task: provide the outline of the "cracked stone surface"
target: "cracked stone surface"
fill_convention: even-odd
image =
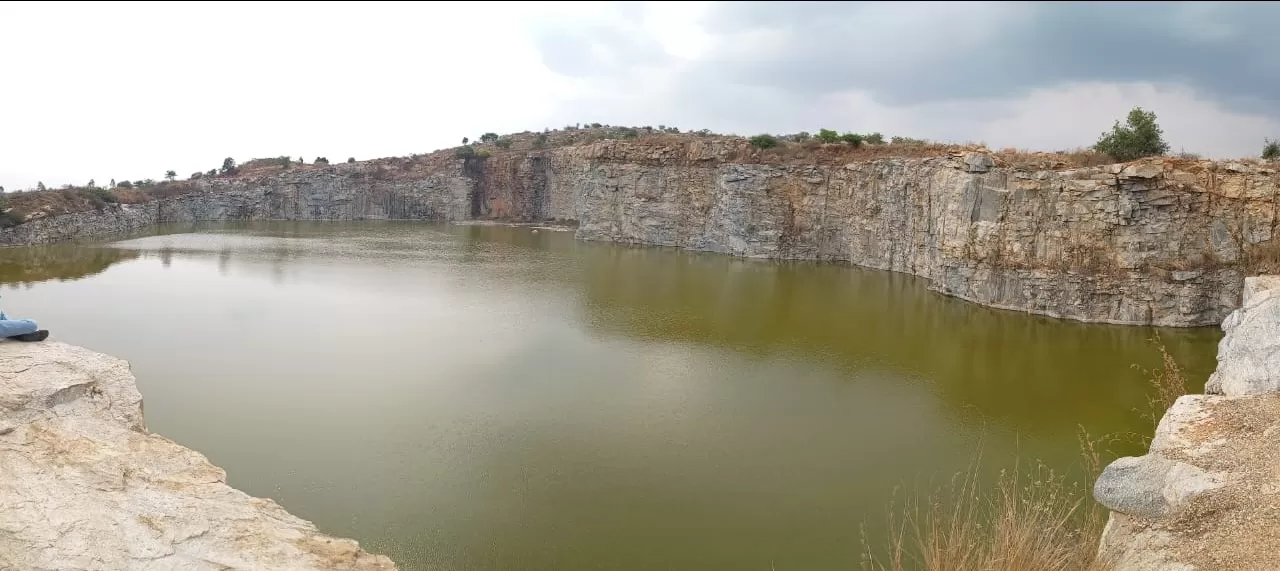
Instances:
[[[1005,164],[992,152],[956,152],[928,158],[879,158],[839,165],[752,162],[737,155],[730,141],[693,139],[678,143],[606,140],[535,151],[499,151],[484,159],[457,159],[451,150],[415,158],[391,159],[231,178],[202,178],[191,182],[199,191],[160,201],[38,219],[0,231],[0,244],[33,244],[127,232],[160,223],[239,220],[434,220],[573,221],[580,239],[666,246],[759,258],[832,260],[921,276],[936,291],[987,306],[1089,322],[1175,326],[1217,325],[1241,303],[1242,279],[1268,260],[1279,259],[1280,179],[1272,165],[1153,158],[1118,165],[1052,170]]]
[[[226,474],[200,454],[146,430],[142,412],[142,399],[126,361],[81,348],[56,342],[24,343],[0,341],[0,569],[30,571],[115,570],[395,570],[389,558],[366,553],[352,540],[325,536],[313,524],[290,514],[272,500],[252,497],[225,484]]]

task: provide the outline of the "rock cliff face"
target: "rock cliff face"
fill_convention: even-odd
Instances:
[[[254,498],[225,485],[225,473],[198,453],[145,430],[141,398],[126,362],[76,347],[52,342],[29,344],[0,341],[0,569],[30,571],[113,570],[394,570],[391,560],[362,551],[354,541],[324,536],[310,523],[293,516],[271,500]]]
[[[1100,551],[1117,569],[1140,571],[1280,570],[1280,432],[1280,362],[1276,358],[1280,339],[1280,276],[1246,278],[1244,304],[1224,321],[1225,336],[1219,344],[1219,364],[1206,389],[1210,394],[1179,397],[1160,422],[1147,455],[1117,459],[1103,471],[1093,488],[1096,499],[1113,511],[1104,532]]]
[[[988,152],[946,153],[930,158],[884,158],[851,163],[793,164],[744,153],[729,140],[696,139],[664,145],[608,140],[547,150],[497,152],[490,157],[461,159],[446,153],[278,172],[267,175],[194,180],[196,192],[158,202],[35,220],[0,232],[0,245],[32,244],[125,231],[164,222],[264,219],[375,219],[561,221],[577,223],[578,238],[679,247],[748,257],[831,260],[914,274],[931,280],[937,291],[990,306],[1093,322],[1187,326],[1217,324],[1240,303],[1242,277],[1280,260],[1277,171],[1260,165],[1153,159],[1124,165],[1056,170],[1025,169]]]

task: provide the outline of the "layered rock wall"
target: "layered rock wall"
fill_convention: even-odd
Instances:
[[[1280,275],[1245,279],[1244,304],[1223,322],[1225,336],[1219,344],[1218,367],[1205,387],[1208,394],[1181,396],[1161,419],[1146,456],[1121,458],[1107,466],[1094,485],[1094,498],[1112,510],[1099,552],[1116,569],[1139,571],[1272,571],[1280,568],[1280,445]]]
[[[542,151],[500,152],[489,157],[463,159],[442,155],[290,170],[263,176],[193,180],[199,191],[153,203],[36,220],[0,232],[0,244],[30,244],[124,232],[155,223],[258,219],[335,220],[371,219],[555,221],[576,222],[578,238],[676,247],[760,258],[835,260],[929,278],[937,291],[990,306],[1093,322],[1187,326],[1217,324],[1239,304],[1242,277],[1262,264],[1280,262],[1277,172],[1259,165],[1154,159],[1124,165],[1058,170],[1029,170],[1005,164],[997,155],[982,152],[952,153],[930,158],[887,158],[842,164],[779,164],[741,158],[727,141],[697,139],[678,145],[659,146],[609,140]]]
[[[226,474],[200,454],[145,430],[140,393],[125,361],[76,347],[52,342],[26,344],[0,341],[0,569],[31,571],[120,570],[305,570],[390,571],[396,568],[389,559],[364,552],[354,541],[325,536],[311,523],[295,517],[271,500],[251,497],[226,485]]]

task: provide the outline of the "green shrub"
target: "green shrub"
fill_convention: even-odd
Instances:
[[[129,189],[131,189],[133,186],[131,182],[127,180],[123,180],[125,181],[120,181],[116,186],[120,188]]]
[[[463,145],[455,149],[455,157],[464,159],[471,158],[476,156],[476,150],[472,146],[468,145]]]
[[[866,144],[875,145],[881,145],[885,143],[885,140],[882,134],[878,132],[874,132],[863,136],[863,140]]]
[[[328,159],[325,157],[317,157],[314,162],[316,164],[321,164],[328,165],[329,163]]]
[[[840,141],[840,136],[836,131],[827,129],[820,129],[820,130],[816,137],[821,143],[836,143]]]
[[[895,136],[891,138],[890,144],[895,145],[923,145],[927,144],[927,140],[901,136]]]
[[[1261,158],[1269,160],[1280,159],[1280,141],[1275,141],[1268,139],[1264,139],[1264,146],[1261,154]]]
[[[779,145],[779,141],[775,136],[767,134],[763,134],[754,136],[749,139],[749,143],[753,146],[762,149],[766,149],[776,147]]]
[[[547,134],[543,133],[536,136],[533,142],[534,148],[543,148],[547,142],[548,138]]]
[[[792,135],[790,138],[797,142],[803,142],[807,141],[812,138],[812,134],[806,131],[802,131]]]
[[[1103,133],[1093,149],[1106,154],[1121,162],[1131,161],[1143,157],[1163,155],[1168,152],[1170,147],[1163,139],[1163,132],[1156,122],[1156,116],[1154,112],[1143,111],[1140,107],[1134,107],[1126,118],[1126,124],[1122,125],[1116,121],[1111,132]]]
[[[482,134],[479,140],[484,143],[492,142],[498,140],[499,136],[495,133],[491,132],[486,133]]]
[[[509,149],[512,145],[512,141],[507,138],[502,138],[495,141],[494,145],[502,149]]]
[[[234,159],[230,157],[226,157],[223,162],[221,169],[221,173],[226,174],[234,174],[236,167],[236,163]]]
[[[861,146],[863,139],[861,135],[853,133],[846,133],[840,136],[840,140],[851,146],[856,147]]]
[[[350,164],[351,163],[355,163],[356,161],[354,157],[349,157],[346,162]]]

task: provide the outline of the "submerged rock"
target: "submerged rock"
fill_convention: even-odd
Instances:
[[[325,536],[311,523],[292,515],[270,499],[254,498],[225,484],[226,474],[202,455],[146,430],[140,395],[126,361],[77,347],[53,342],[27,344],[0,342],[0,569],[29,570],[303,570],[320,569],[366,571],[396,569],[390,558],[363,552],[355,541]]]

